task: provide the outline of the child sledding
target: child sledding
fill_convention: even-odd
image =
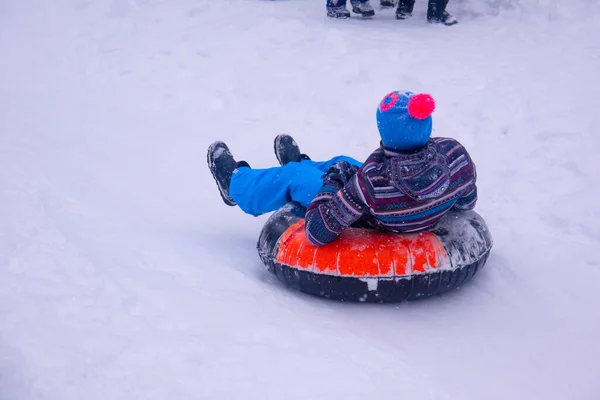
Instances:
[[[215,142],[208,149],[208,163],[221,195],[227,205],[240,207],[244,212],[255,216],[275,211],[292,200],[306,208],[305,225],[306,236],[313,245],[322,246],[333,241],[348,227],[358,225],[379,230],[399,233],[424,231],[432,228],[451,210],[470,210],[475,206],[477,195],[475,166],[465,148],[456,140],[449,138],[431,138],[433,113],[435,106],[433,98],[426,94],[417,94],[407,91],[396,91],[385,96],[377,108],[377,123],[380,136],[380,146],[363,163],[347,156],[338,156],[326,161],[315,161],[302,152],[291,136],[281,135],[275,138],[274,149],[280,166],[266,169],[253,169],[246,161],[236,161],[226,144],[222,142]]]

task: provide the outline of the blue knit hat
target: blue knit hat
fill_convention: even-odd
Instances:
[[[377,124],[382,141],[385,146],[397,150],[410,150],[424,146],[429,139],[432,131],[432,119],[431,115],[435,108],[435,101],[429,94],[415,94],[409,91],[395,91],[385,96],[379,105],[377,112]]]

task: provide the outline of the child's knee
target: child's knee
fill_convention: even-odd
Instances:
[[[338,156],[336,156],[327,162],[326,167],[328,168],[338,162],[343,161],[347,162],[351,164],[359,167],[362,166],[362,163],[350,157],[342,155]]]

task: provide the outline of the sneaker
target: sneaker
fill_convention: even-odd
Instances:
[[[343,19],[350,18],[351,16],[350,12],[347,10],[345,6],[338,6],[336,7],[327,7],[327,16],[331,18],[336,18]]]
[[[224,142],[218,141],[209,146],[207,154],[207,161],[209,168],[218,187],[221,196],[226,205],[233,206],[237,204],[229,194],[229,190],[231,178],[235,169],[242,166],[249,167],[248,163],[244,161],[236,162],[232,154],[227,146]]]
[[[295,141],[292,137],[288,135],[283,134],[277,136],[274,141],[274,150],[276,157],[278,161],[281,166],[285,165],[291,162],[299,162],[302,160],[311,160],[306,154],[301,154],[299,147]]]
[[[368,0],[364,2],[352,2],[352,11],[357,14],[359,14],[363,17],[370,17],[375,15],[375,12],[373,8],[370,4]]]
[[[459,22],[453,16],[446,11],[444,11],[441,16],[437,17],[432,16],[428,16],[428,21],[431,23],[441,23],[447,26],[451,26],[456,24]]]
[[[380,0],[380,3],[381,7],[388,8],[388,7],[390,8],[395,6],[395,1],[393,0]]]

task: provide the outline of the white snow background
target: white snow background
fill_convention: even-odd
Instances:
[[[454,27],[432,26],[425,22],[425,0],[419,0],[412,20],[395,21],[392,10],[379,10],[373,19],[330,20],[325,17],[324,0],[0,0],[0,400],[324,399],[600,399],[600,170],[598,163],[600,120],[600,2],[596,0],[451,0],[449,8],[462,22]],[[290,133],[314,160],[342,153],[363,159],[379,145],[374,112],[382,96],[395,89],[429,92],[437,99],[433,135],[455,137],[467,147],[477,165],[480,197],[477,210],[487,221],[496,243],[487,265],[469,284],[446,296],[398,305],[347,304],[315,298],[288,290],[265,270],[254,246],[265,217],[253,218],[223,204],[206,165],[206,147],[215,140],[226,140],[235,155],[256,167],[274,166],[272,139],[279,133]]]

